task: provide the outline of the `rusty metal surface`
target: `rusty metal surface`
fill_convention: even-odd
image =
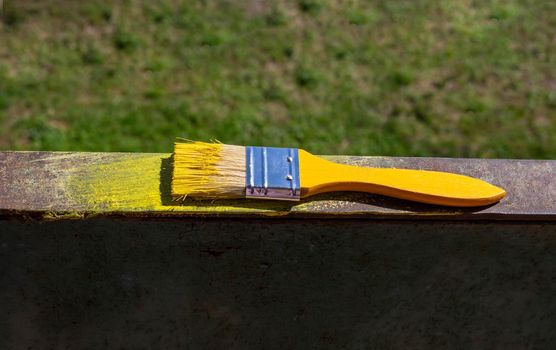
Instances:
[[[356,157],[344,156],[330,156],[326,158],[339,162],[374,167],[391,167],[448,171],[477,177],[505,188],[509,194],[500,203],[487,207],[460,209],[418,204],[376,195],[353,193],[338,193],[315,196],[299,203],[292,203],[248,200],[192,202],[181,207],[169,201],[169,189],[170,173],[164,170],[164,164],[169,162],[169,154],[159,154],[158,161],[161,205],[148,207],[134,205],[122,206],[115,210],[75,200],[75,194],[70,195],[67,188],[68,178],[79,176],[85,166],[138,159],[149,154],[129,153],[64,153],[42,152],[0,152],[0,211],[5,215],[41,215],[50,218],[80,218],[91,215],[153,216],[157,217],[178,216],[254,216],[311,217],[337,217],[400,218],[480,219],[527,220],[556,220],[556,160],[453,159],[441,158]]]
[[[197,219],[171,221],[94,219],[74,221],[42,222],[0,221],[0,349],[388,349],[556,349],[556,223],[460,222],[430,221],[410,222],[357,220]]]

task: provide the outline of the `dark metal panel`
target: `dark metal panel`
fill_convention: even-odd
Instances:
[[[556,227],[555,223],[483,222],[331,220],[212,219],[161,221],[91,219],[78,221],[36,222],[0,221],[0,349],[13,349],[389,349],[425,348],[430,349],[550,349],[556,347]]]

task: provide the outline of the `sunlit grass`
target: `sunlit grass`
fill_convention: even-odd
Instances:
[[[217,139],[226,143],[301,147],[320,154],[556,158],[556,86],[555,3],[547,1],[358,1],[306,0],[278,2],[264,1],[110,1],[64,1],[6,1],[0,29],[0,149],[169,152],[175,136],[202,140]]]

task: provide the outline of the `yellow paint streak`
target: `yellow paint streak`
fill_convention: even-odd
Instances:
[[[320,193],[336,191],[354,191],[374,193],[398,198],[432,204],[467,207],[493,204],[505,196],[506,192],[502,189],[481,180],[459,174],[431,171],[388,168],[367,168],[334,163],[313,155],[303,150],[299,150],[301,189],[303,198]]]
[[[135,208],[142,210],[152,210],[162,205],[160,185],[161,167],[162,158],[158,155],[136,155],[109,163],[88,165],[78,171],[71,179],[69,186],[72,197],[80,203],[93,210],[105,211],[120,210]]]

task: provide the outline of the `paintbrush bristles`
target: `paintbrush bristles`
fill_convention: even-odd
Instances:
[[[219,143],[210,143],[191,141],[185,142],[176,142],[174,146],[173,164],[172,194],[175,198],[182,199],[187,197],[196,198],[230,198],[245,197],[246,162],[245,155],[245,147],[241,146],[227,145]]]

